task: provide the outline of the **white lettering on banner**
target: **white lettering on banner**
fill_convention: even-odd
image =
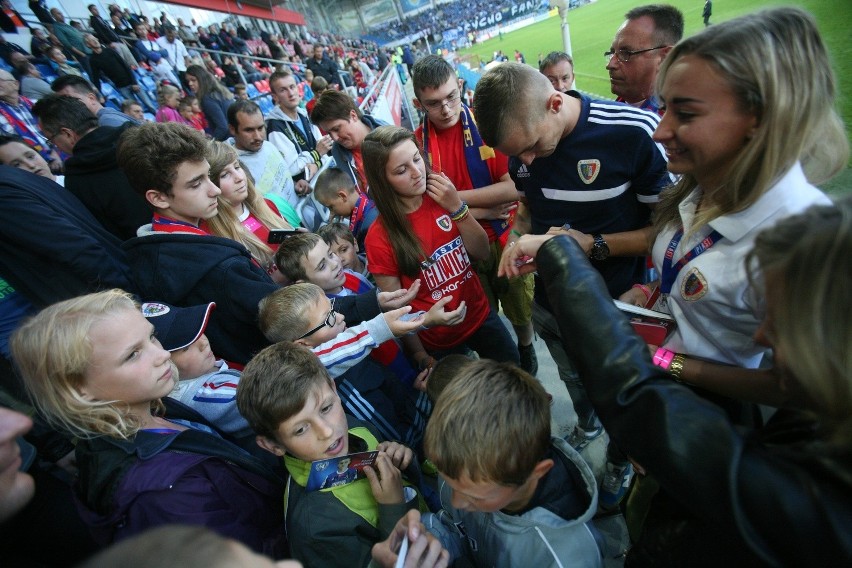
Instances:
[[[528,11],[533,10],[534,6],[533,5],[534,3],[530,0],[517,4],[512,5],[511,12],[512,16],[524,13]]]
[[[514,19],[514,18],[536,10],[537,6],[543,4],[539,1],[527,0],[522,2],[516,3],[510,7],[506,7],[499,9],[492,13],[483,15],[476,19],[464,22],[462,26],[465,32],[472,30],[480,30],[497,24],[507,19]]]

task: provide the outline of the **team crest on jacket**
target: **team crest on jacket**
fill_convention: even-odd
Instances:
[[[692,268],[685,277],[681,280],[681,294],[684,300],[691,301],[696,301],[705,295],[708,290],[707,280],[697,268]]]
[[[440,229],[446,232],[450,231],[452,227],[452,223],[450,217],[447,215],[442,215],[436,219],[436,223]]]
[[[600,161],[596,159],[587,159],[578,161],[577,168],[578,173],[582,181],[586,184],[590,184],[594,182],[600,171]]]

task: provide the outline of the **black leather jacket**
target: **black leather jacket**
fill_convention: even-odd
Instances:
[[[610,299],[603,281],[574,240],[560,236],[543,244],[537,256],[537,265],[563,336],[573,338],[565,347],[577,366],[591,400],[605,428],[618,445],[656,479],[678,510],[679,529],[663,531],[668,540],[655,557],[644,557],[645,562],[663,565],[749,564],[834,566],[852,564],[852,448],[833,446],[818,438],[816,424],[800,412],[783,411],[760,431],[743,431],[734,426],[723,411],[671,379],[669,375],[652,364],[648,349]]]

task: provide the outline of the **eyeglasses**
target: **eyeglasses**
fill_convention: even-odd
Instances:
[[[335,298],[331,298],[331,308],[322,323],[316,327],[312,329],[297,339],[303,339],[312,335],[325,327],[333,328],[336,322],[336,312],[334,309],[334,302]]]
[[[429,111],[435,111],[442,110],[445,105],[450,109],[454,109],[461,100],[460,95],[458,90],[454,90],[443,100],[422,102],[423,106]]]
[[[615,55],[620,62],[625,63],[629,62],[630,58],[634,55],[661,49],[667,47],[666,44],[654,47],[640,50],[634,50],[620,49],[613,51],[608,51],[604,53],[604,56],[608,62]]]
[[[46,138],[46,139],[50,145],[55,146],[55,138],[61,134],[62,133],[62,129],[61,129],[56,132],[48,136],[46,132],[44,133]]]

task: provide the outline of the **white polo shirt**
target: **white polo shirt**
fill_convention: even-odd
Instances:
[[[685,265],[675,279],[668,301],[668,308],[678,324],[664,345],[668,349],[694,357],[749,368],[757,368],[767,348],[755,343],[753,337],[765,314],[765,290],[750,287],[744,260],[747,254],[752,249],[756,235],[784,218],[801,212],[814,204],[827,205],[832,201],[806,180],[801,166],[798,162],[777,183],[746,210],[717,218],[690,235],[692,224],[702,191],[697,187],[679,206],[685,235],[674,252],[675,263],[715,229],[724,237]],[[655,267],[660,274],[665,251],[678,227],[671,225],[662,230],[654,243],[652,255]]]

